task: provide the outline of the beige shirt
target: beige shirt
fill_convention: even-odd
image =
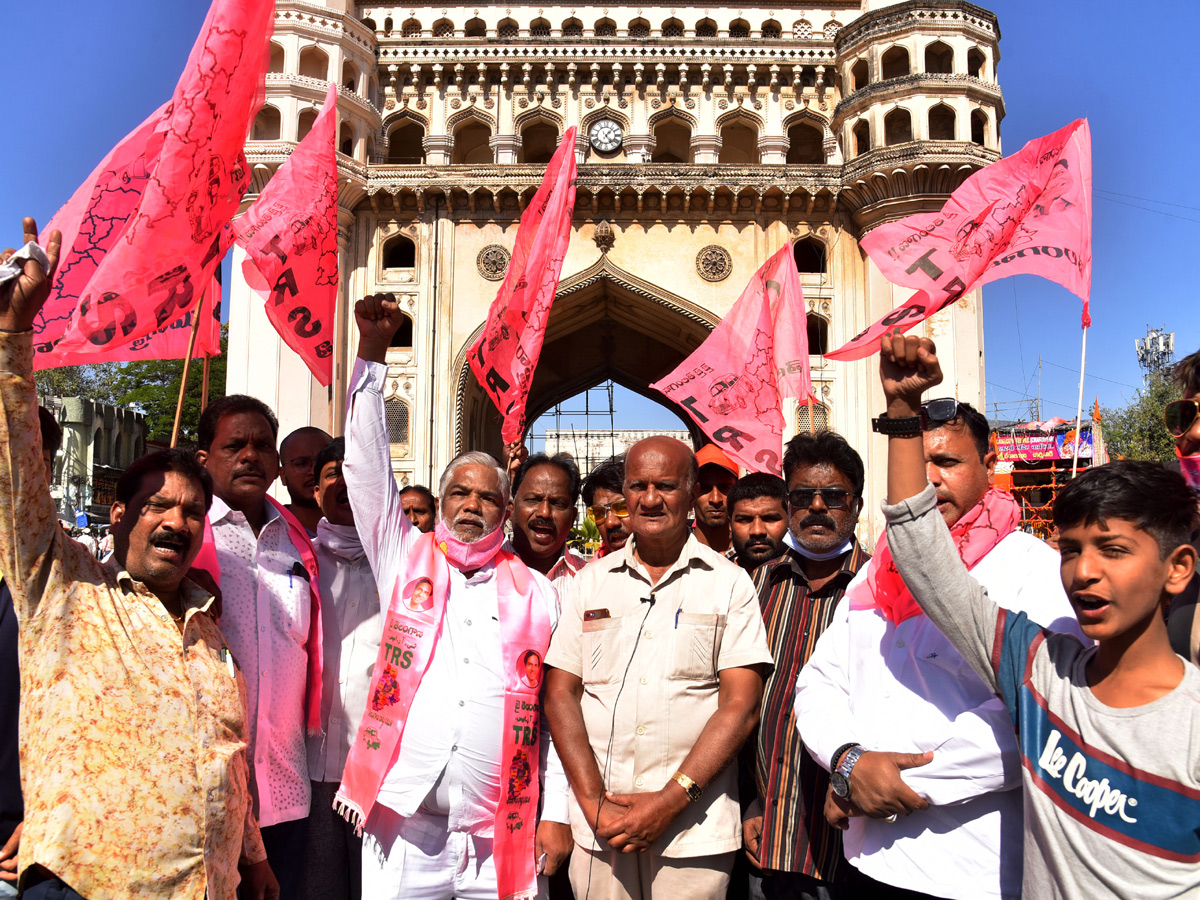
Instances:
[[[580,570],[566,593],[560,618],[545,663],[583,679],[582,714],[606,789],[618,793],[659,791],[679,768],[717,708],[720,670],[772,663],[756,594],[747,573],[690,536],[677,561],[652,588],[649,572],[634,558],[634,537],[622,549]],[[664,857],[694,857],[734,851],[742,845],[735,765],[730,765],[706,786],[700,801],[688,805],[651,849]],[[572,794],[571,821],[575,841],[583,847],[602,848]]]

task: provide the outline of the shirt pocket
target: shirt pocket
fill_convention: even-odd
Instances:
[[[715,614],[702,614],[681,612],[677,615],[673,632],[674,641],[672,653],[672,663],[668,678],[708,682],[717,680],[716,665],[726,624],[726,616]]]
[[[609,684],[618,680],[620,676],[618,660],[623,624],[623,617],[609,617],[583,622],[582,647],[582,661],[583,681],[587,684]]]

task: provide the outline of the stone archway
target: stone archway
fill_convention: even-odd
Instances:
[[[527,420],[531,422],[556,404],[608,379],[672,409],[688,426],[698,447],[703,436],[684,411],[648,386],[670,372],[700,345],[719,321],[697,305],[661,289],[611,264],[605,255],[589,268],[560,282],[527,405]],[[456,408],[456,454],[468,450],[484,450],[498,457],[502,450],[499,415],[470,369],[465,355],[483,329],[481,324],[459,352],[455,369],[459,374]]]

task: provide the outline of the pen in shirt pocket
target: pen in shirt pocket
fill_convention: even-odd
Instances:
[[[219,656],[222,662],[224,662],[231,679],[236,679],[235,665],[230,651],[227,647],[220,650]]]

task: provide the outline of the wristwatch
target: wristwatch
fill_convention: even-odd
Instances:
[[[671,776],[671,779],[678,783],[685,791],[690,801],[695,802],[699,800],[702,794],[702,788],[690,778],[682,773],[678,771]]]
[[[915,436],[921,434],[921,416],[912,416],[893,418],[885,414],[872,419],[872,428],[874,432],[891,436]]]
[[[848,799],[851,793],[850,775],[859,758],[867,751],[859,745],[854,744],[846,751],[840,763],[834,770],[831,776],[831,786],[834,792],[839,798]]]

